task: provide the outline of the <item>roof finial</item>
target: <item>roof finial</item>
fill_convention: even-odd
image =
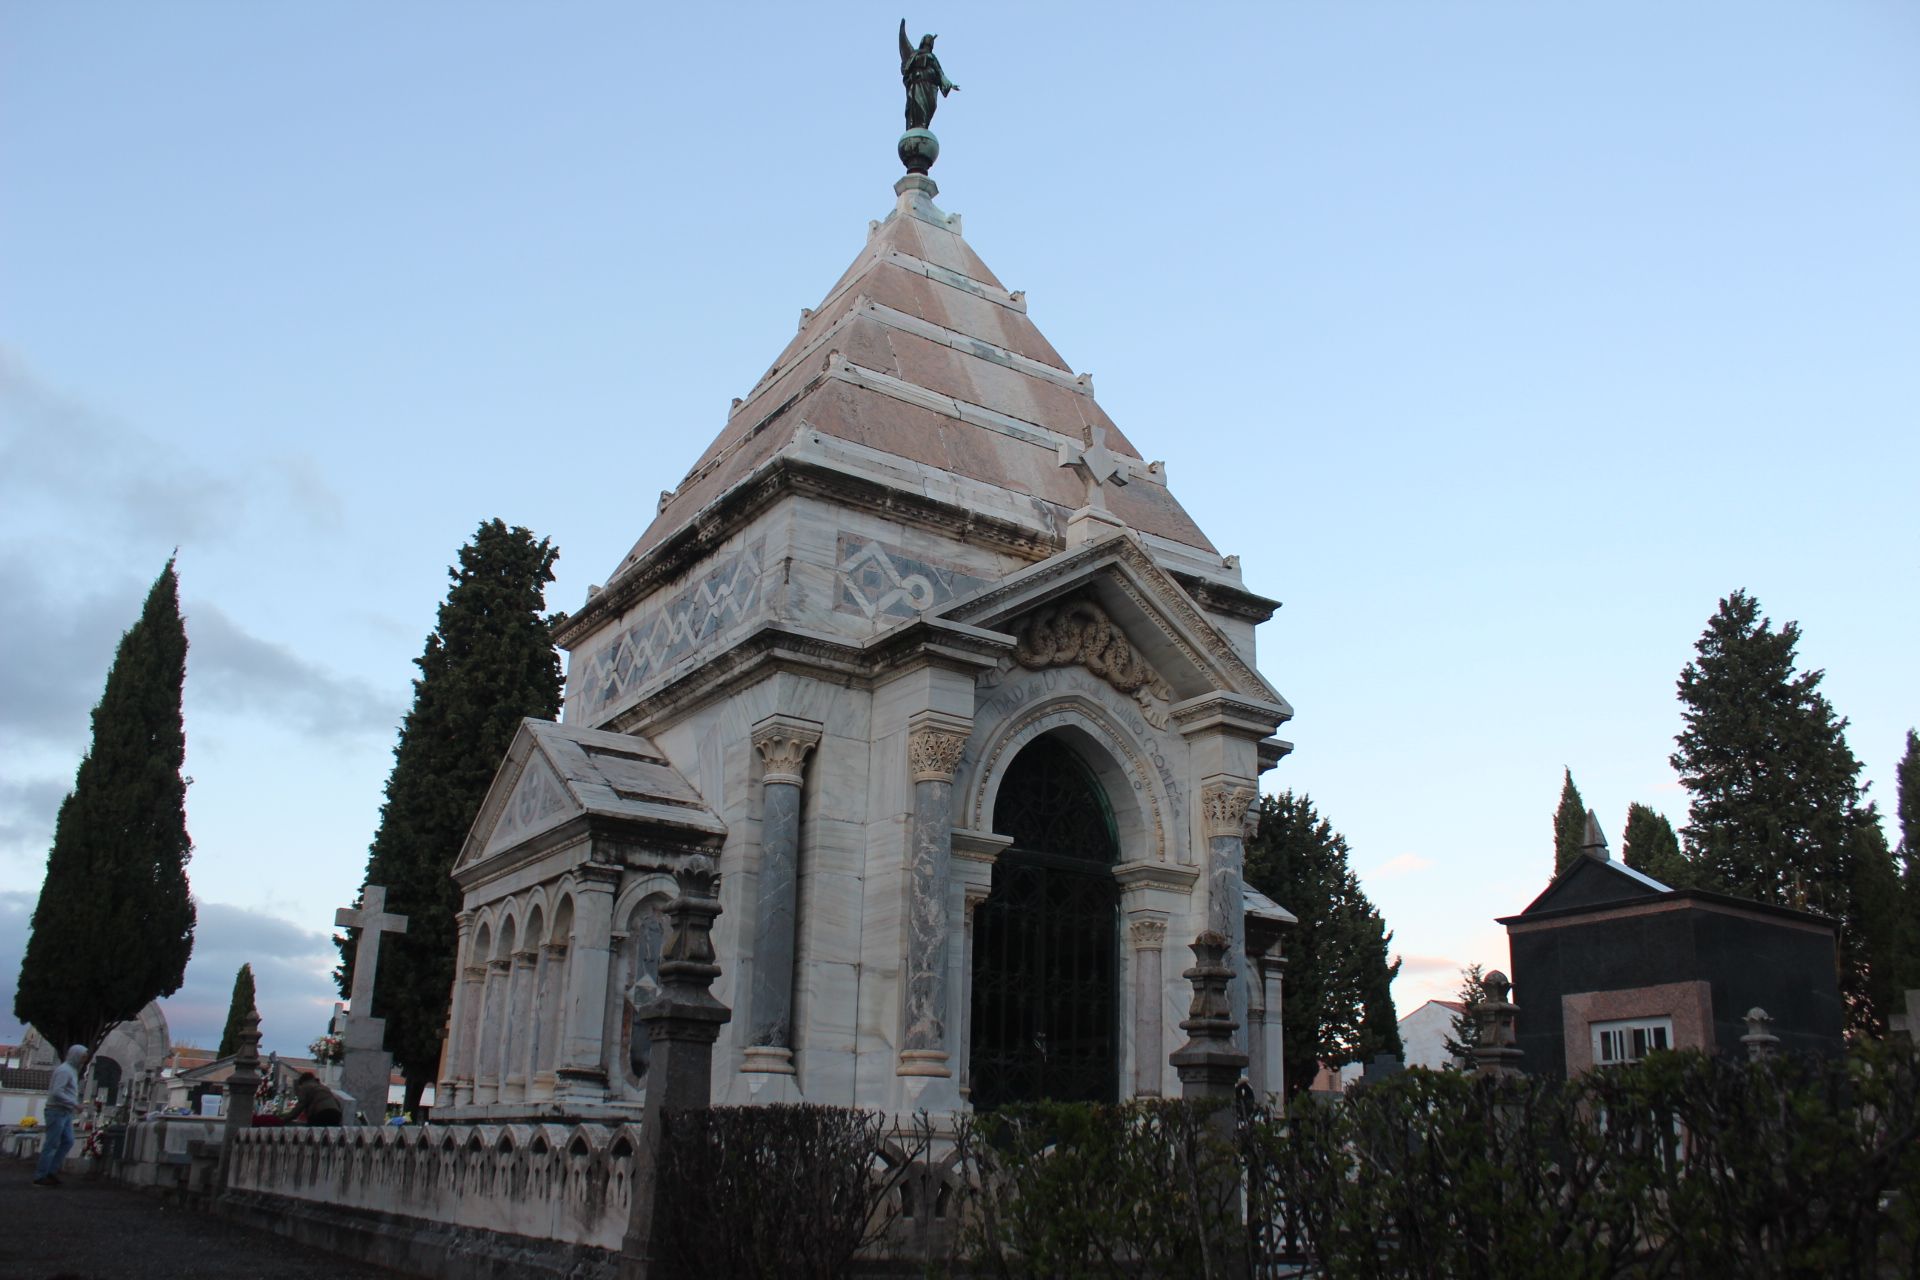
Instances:
[[[1605,861],[1610,860],[1607,842],[1596,812],[1589,809],[1581,848],[1581,852]]]
[[[898,142],[898,156],[910,174],[925,176],[939,155],[938,141],[928,128],[942,96],[960,88],[947,79],[933,50],[936,34],[922,35],[917,47],[909,41],[904,17],[900,24],[898,36],[902,78],[906,93],[906,130]]]

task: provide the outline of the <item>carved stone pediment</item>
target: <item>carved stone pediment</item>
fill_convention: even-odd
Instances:
[[[1123,532],[1059,554],[932,611],[927,616],[1015,635],[1017,662],[1031,668],[1081,664],[1148,709],[1178,704],[1209,694],[1226,693],[1271,712],[1274,724],[1291,718],[1291,707],[1241,655],[1168,570],[1163,569],[1134,537]]]
[[[1042,605],[1026,617],[1015,631],[1014,661],[1031,670],[1079,664],[1137,702],[1148,722],[1157,728],[1166,728],[1174,691],[1105,610],[1092,597]]]

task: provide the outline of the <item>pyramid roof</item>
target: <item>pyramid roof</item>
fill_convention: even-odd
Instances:
[[[1029,318],[1024,294],[1007,290],[961,236],[960,219],[935,207],[931,181],[909,177],[896,186],[897,205],[884,220],[871,224],[866,245],[817,307],[804,311],[797,333],[748,395],[735,404],[724,427],[676,488],[663,494],[658,514],[613,575],[618,577],[766,465],[805,425],[810,431],[1049,504],[1063,527],[1066,515],[1087,504],[1086,486],[1073,469],[1061,465],[1061,450],[1099,444],[1128,463],[1133,482],[1102,487],[1112,517],[1141,533],[1214,554],[1210,541],[1167,489],[1159,463],[1149,465],[1097,403],[1089,376],[1075,374]]]

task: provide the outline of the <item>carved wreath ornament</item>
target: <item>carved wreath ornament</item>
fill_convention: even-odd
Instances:
[[[1093,601],[1081,600],[1036,611],[1017,634],[1014,656],[1019,665],[1036,670],[1059,666],[1081,665],[1139,703],[1146,720],[1156,728],[1166,728],[1172,691],[1107,614]]]

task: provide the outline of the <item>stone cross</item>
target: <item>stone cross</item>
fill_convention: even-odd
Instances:
[[[1086,487],[1087,505],[1097,510],[1105,511],[1104,487],[1109,484],[1125,486],[1140,466],[1134,460],[1108,450],[1105,441],[1105,427],[1096,425],[1091,428],[1092,444],[1083,447],[1064,442],[1058,446],[1058,465],[1072,468],[1081,478]]]
[[[354,1016],[371,1017],[381,932],[405,933],[408,925],[408,917],[385,912],[385,886],[368,885],[363,888],[361,908],[357,909],[342,908],[336,911],[336,927],[360,929],[359,943],[368,945],[357,945],[354,958],[354,976],[351,1003]]]

